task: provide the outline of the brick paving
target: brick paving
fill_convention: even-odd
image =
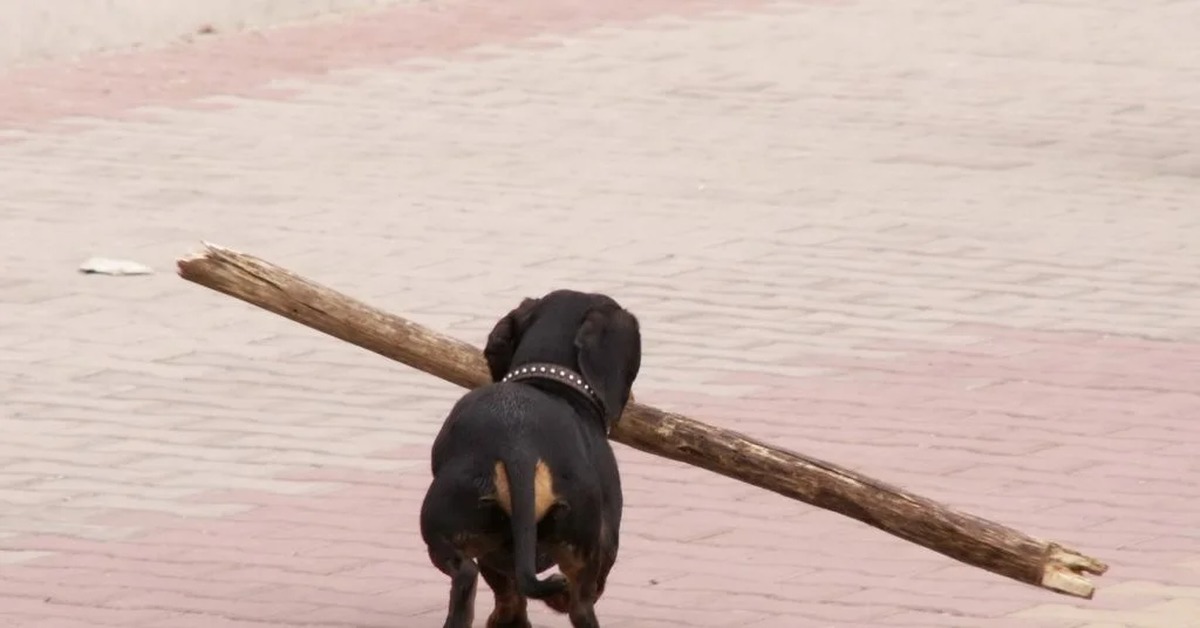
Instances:
[[[215,33],[227,33],[276,27],[301,21],[368,11],[410,0],[210,0],[203,3],[165,2],[158,0],[110,0],[100,3],[89,0],[58,0],[52,4],[15,1],[0,2],[0,65],[28,64],[92,53],[133,48],[150,48],[202,38]]]
[[[647,349],[637,397],[863,470],[917,492],[1084,550],[1113,564],[1093,602],[1072,601],[979,572],[845,519],[704,472],[618,448],[628,488],[622,553],[598,612],[607,627],[972,626],[1200,626],[1200,428],[1194,422],[1200,361],[1200,221],[1191,210],[1198,186],[1199,10],[1188,3],[1099,0],[1087,3],[981,2],[606,2],[445,0],[256,34],[218,36],[187,46],[33,66],[0,74],[0,432],[0,627],[439,627],[447,582],[426,563],[415,525],[431,437],[460,390],[173,277],[171,262],[204,238],[260,255],[354,295],[476,343],[520,297],[563,286],[609,291],[641,317]],[[74,267],[92,254],[131,258],[160,269],[150,277],[80,276]],[[539,608],[538,627],[567,625]]]

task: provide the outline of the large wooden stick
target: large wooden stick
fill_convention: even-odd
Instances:
[[[1019,581],[1069,595],[1090,599],[1095,588],[1085,574],[1103,575],[1106,564],[1052,542],[1036,539],[1000,524],[972,516],[839,466],[768,445],[733,431],[707,425],[680,415],[636,403],[630,404],[610,435],[613,440],[652,454],[691,464],[852,518],[965,563]],[[325,333],[470,389],[490,382],[481,352],[475,347],[374,308],[260,259],[207,243],[205,252],[178,261],[178,272],[184,279],[232,296]]]

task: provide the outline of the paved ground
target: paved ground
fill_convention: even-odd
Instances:
[[[207,38],[213,34],[269,28],[297,21],[343,16],[397,4],[424,0],[207,0],[203,3],[186,0],[58,0],[52,3],[28,2],[24,0],[0,0],[0,65],[26,64],[84,54],[143,47],[153,48],[176,42]]]
[[[427,564],[414,527],[431,436],[460,390],[177,279],[170,265],[203,238],[258,254],[364,299],[475,342],[520,298],[564,285],[609,291],[641,316],[647,345],[638,398],[858,468],[979,514],[1080,548],[1113,564],[1094,602],[1076,602],[973,570],[846,519],[621,447],[629,504],[621,559],[599,610],[607,628],[851,626],[1183,627],[1200,625],[1200,378],[1200,224],[1193,207],[1200,187],[1200,11],[1192,3],[1122,0],[1078,2],[774,2],[447,0],[254,35],[216,36],[190,46],[32,67],[0,75],[0,434],[0,625],[18,627],[439,627],[448,584]],[[151,277],[111,278],[74,273],[91,254],[138,259],[162,271]],[[540,627],[567,624],[539,610]]]

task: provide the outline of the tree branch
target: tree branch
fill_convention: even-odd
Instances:
[[[763,443],[744,435],[641,404],[631,403],[611,433],[611,439],[651,454],[684,462],[854,519],[967,564],[1032,585],[1090,600],[1095,589],[1087,574],[1102,575],[1108,568],[1104,563],[1052,542],[1036,539],[1011,528],[964,513],[845,468]],[[470,389],[490,383],[485,362],[479,349],[394,315],[379,310],[257,258],[207,243],[202,254],[178,260],[178,272],[184,279],[234,297],[458,385]]]

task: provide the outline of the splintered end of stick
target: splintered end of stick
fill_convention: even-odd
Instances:
[[[1042,587],[1065,594],[1086,599],[1093,599],[1095,585],[1087,578],[1087,574],[1102,575],[1109,569],[1107,565],[1095,559],[1051,543],[1045,564],[1041,583]]]
[[[181,271],[186,264],[211,257],[215,253],[226,253],[231,252],[231,249],[205,241],[200,241],[205,250],[196,253],[190,254],[177,260],[177,267]]]
[[[209,258],[214,252],[227,251],[228,249],[202,240],[203,251],[193,253],[177,259],[176,263],[177,271],[180,275],[184,275],[186,271],[186,267],[190,264]]]

